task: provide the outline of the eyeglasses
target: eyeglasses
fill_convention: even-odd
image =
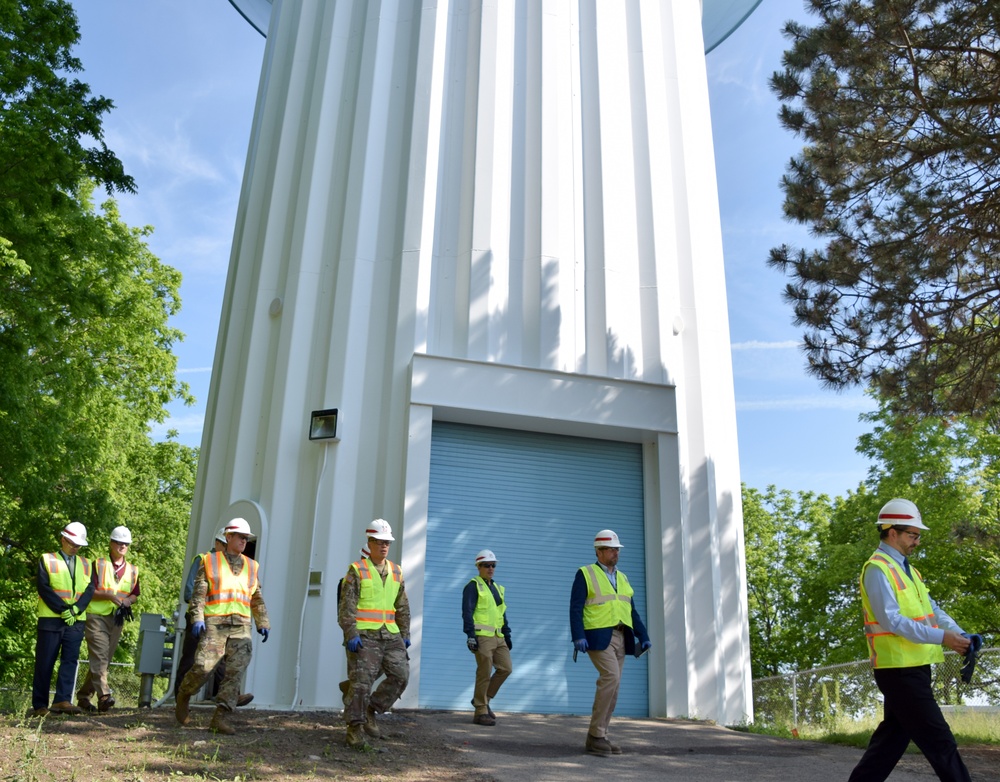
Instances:
[[[246,535],[239,534],[235,536],[235,537],[245,542],[247,542],[250,540],[250,536]]]
[[[921,533],[909,531],[908,530],[903,533],[908,535],[915,541],[920,541],[921,537]]]
[[[480,562],[479,567],[488,568],[496,568],[496,563],[481,563]]]

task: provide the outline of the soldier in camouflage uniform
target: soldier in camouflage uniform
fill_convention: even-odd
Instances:
[[[338,621],[343,630],[347,649],[349,687],[344,714],[347,725],[347,745],[361,750],[368,746],[364,733],[376,739],[381,735],[374,714],[389,710],[404,690],[408,680],[408,655],[410,623],[410,612],[400,567],[387,559],[390,543],[394,540],[389,523],[377,518],[366,529],[370,559],[352,563],[345,577],[339,607]],[[373,694],[371,687],[380,674],[385,674],[385,678]]]
[[[258,563],[243,555],[246,543],[253,538],[246,520],[238,518],[226,523],[225,532],[227,541],[226,550],[204,555],[196,577],[189,609],[192,620],[191,631],[196,638],[202,636],[195,655],[194,665],[185,676],[177,692],[175,713],[178,723],[185,726],[189,720],[189,700],[202,686],[221,659],[225,658],[226,673],[216,699],[217,707],[209,727],[217,733],[232,734],[236,731],[227,721],[227,716],[237,704],[243,675],[250,662],[252,650],[251,615],[264,642],[268,641],[270,625],[260,586]]]

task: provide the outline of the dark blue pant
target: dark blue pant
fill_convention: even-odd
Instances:
[[[43,617],[38,620],[32,700],[33,709],[47,708],[49,704],[49,694],[52,675],[57,657],[60,661],[56,685],[55,697],[53,703],[71,702],[80,648],[84,635],[85,622],[79,620],[71,628],[61,618]]]
[[[875,682],[884,696],[884,718],[875,731],[863,756],[851,774],[848,782],[883,782],[890,774],[912,740],[929,761],[939,779],[949,782],[969,782],[970,775],[959,754],[955,739],[934,697],[931,685],[931,670],[929,665],[909,668],[874,669]]]

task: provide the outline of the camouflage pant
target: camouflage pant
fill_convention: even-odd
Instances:
[[[217,705],[231,711],[235,708],[240,692],[242,677],[251,660],[252,648],[251,625],[224,625],[208,624],[199,641],[193,666],[184,677],[178,692],[189,696],[193,695],[201,688],[221,659],[225,658],[225,674],[216,698]]]
[[[347,696],[347,706],[344,712],[345,722],[350,725],[364,723],[369,705],[377,712],[381,713],[390,709],[405,689],[409,673],[407,653],[401,634],[392,634],[383,628],[377,631],[361,631],[362,646],[358,653],[347,652],[350,687]],[[370,692],[374,682],[383,672],[386,676],[374,693]]]

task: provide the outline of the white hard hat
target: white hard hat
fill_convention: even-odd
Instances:
[[[86,527],[82,523],[74,521],[66,525],[60,534],[76,546],[88,546]]]
[[[224,526],[219,528],[215,536],[215,541],[223,543],[227,543],[226,532],[226,527]]]
[[[235,518],[226,523],[224,530],[227,535],[231,533],[236,534],[247,535],[251,540],[255,539],[255,535],[252,534],[248,522],[242,518]]]
[[[883,529],[887,529],[892,526],[898,525],[903,526],[910,526],[926,530],[930,528],[923,524],[921,515],[916,505],[910,500],[899,498],[894,498],[885,504],[881,509],[876,523]]]
[[[110,535],[110,540],[116,542],[130,544],[132,543],[132,537],[129,529],[124,526],[117,526],[112,531]]]
[[[366,559],[370,558],[370,552],[366,545],[360,549],[360,555],[361,559]]]
[[[475,560],[475,564],[477,565],[485,563],[496,563],[497,559],[495,555],[491,550],[484,549],[477,553]]]
[[[623,548],[616,533],[608,528],[600,531],[595,535],[594,542],[594,548]]]
[[[373,538],[378,540],[391,541],[395,540],[392,534],[391,527],[389,523],[383,519],[378,518],[374,520],[367,525],[366,534],[367,538]]]

